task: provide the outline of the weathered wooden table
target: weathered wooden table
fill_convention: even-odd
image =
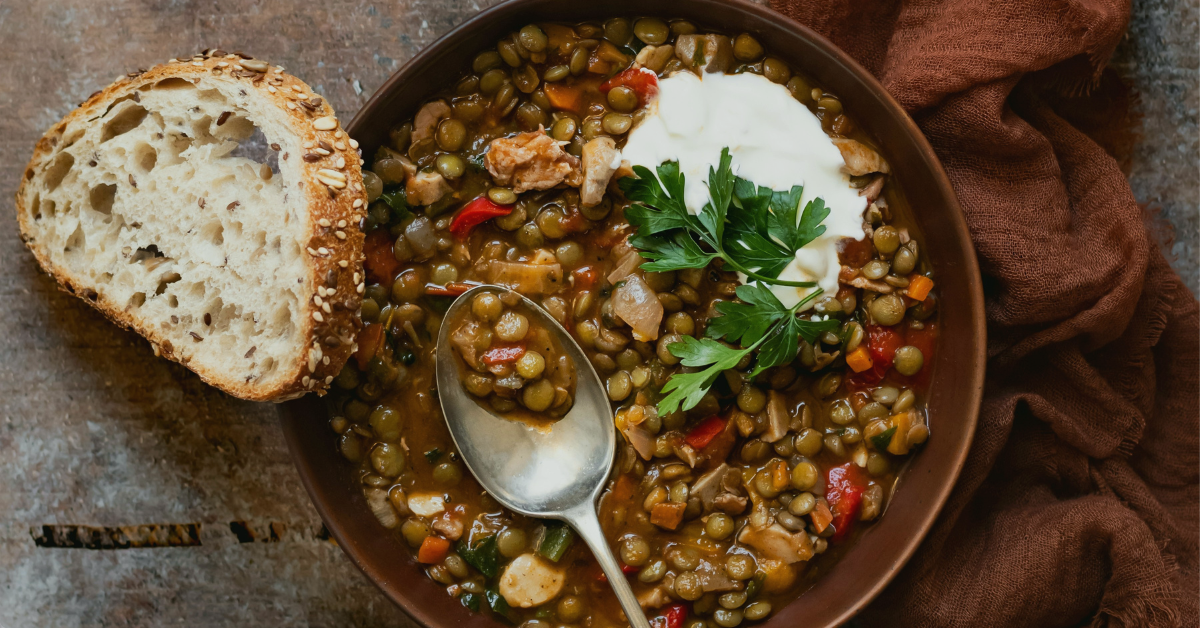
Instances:
[[[148,344],[110,324],[81,302],[58,291],[20,243],[12,216],[14,191],[34,143],[45,128],[119,74],[208,47],[243,50],[281,64],[308,81],[347,121],[383,81],[417,50],[492,1],[414,0],[373,4],[346,0],[229,2],[214,0],[55,0],[47,2],[0,1],[0,229],[0,257],[6,270],[0,282],[0,628],[32,626],[411,625],[328,540],[288,458],[273,406],[237,401],[206,386],[180,366],[153,357]],[[1161,206],[1179,230],[1174,252],[1193,290],[1196,286],[1197,197],[1197,9],[1190,0],[1135,0],[1135,23],[1113,64],[1141,90],[1145,137],[1134,158],[1132,184],[1139,199]]]

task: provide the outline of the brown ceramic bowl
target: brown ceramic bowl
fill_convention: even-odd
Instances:
[[[778,610],[765,626],[831,627],[846,621],[877,595],[916,550],[948,496],[962,466],[974,432],[983,383],[985,341],[984,312],[977,262],[958,202],[934,153],[916,125],[870,74],[820,35],[763,7],[740,0],[596,0],[572,3],[562,0],[512,0],[479,14],[425,49],[381,87],[347,128],[368,156],[374,153],[393,123],[414,113],[424,99],[461,76],[481,48],[529,22],[598,20],[614,16],[655,16],[687,19],[728,32],[752,32],[773,52],[840,97],[856,122],[877,140],[894,171],[894,180],[917,209],[915,218],[924,240],[923,250],[935,270],[940,296],[941,337],[928,402],[932,436],[902,476],[886,514],[798,601]],[[324,404],[313,395],[281,406],[282,423],[291,452],[304,484],[333,537],[375,584],[420,623],[429,626],[498,626],[484,615],[471,613],[422,572],[399,536],[384,529],[370,512],[350,466],[336,450]]]

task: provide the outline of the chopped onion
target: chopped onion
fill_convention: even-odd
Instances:
[[[399,520],[389,500],[387,491],[377,488],[370,488],[365,491],[365,495],[370,509],[382,525],[386,528],[394,528],[399,524]]]
[[[653,435],[647,430],[639,425],[634,425],[626,428],[623,432],[627,439],[633,447],[644,460],[651,460],[655,449],[655,440]]]
[[[607,277],[608,283],[615,283],[620,280],[625,278],[634,272],[641,265],[641,257],[635,250],[631,250],[619,259],[620,260],[615,268]]]
[[[654,292],[640,275],[633,274],[625,278],[625,283],[613,292],[612,303],[614,314],[630,326],[639,340],[648,341],[657,339],[664,312],[664,308]]]
[[[786,435],[790,418],[786,405],[785,397],[773,389],[769,394],[769,398],[767,406],[768,422],[768,428],[761,438],[764,442],[773,443],[780,440]]]

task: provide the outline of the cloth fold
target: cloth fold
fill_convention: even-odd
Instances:
[[[976,437],[959,482],[927,539],[891,585],[859,618],[867,626],[1195,626],[1200,623],[1198,565],[1200,531],[1200,321],[1196,300],[1163,258],[1153,217],[1135,202],[1119,160],[1134,99],[1105,66],[1128,25],[1129,4],[1118,0],[924,0],[920,1],[772,0],[773,8],[823,34],[863,64],[913,116],[937,152],[961,201],[982,268],[988,320],[988,379]]]

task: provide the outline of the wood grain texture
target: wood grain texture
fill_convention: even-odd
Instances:
[[[0,628],[35,626],[408,626],[412,624],[375,589],[327,538],[288,458],[273,406],[238,401],[208,387],[179,365],[154,358],[147,342],[115,327],[74,297],[59,292],[18,240],[12,202],[21,171],[42,131],[120,74],[210,46],[243,51],[279,63],[311,84],[347,121],[378,85],[418,50],[492,1],[414,0],[375,3],[350,1],[82,0],[0,1],[0,210],[5,217],[0,233],[0,379]],[[1195,289],[1197,109],[1196,6],[1187,0],[1137,0],[1131,41],[1115,65],[1144,91],[1145,137],[1135,157],[1133,184],[1140,200],[1159,202],[1177,226],[1177,251],[1190,285]],[[70,526],[115,528],[196,524],[200,545],[105,549],[38,546],[46,525],[69,544]]]

